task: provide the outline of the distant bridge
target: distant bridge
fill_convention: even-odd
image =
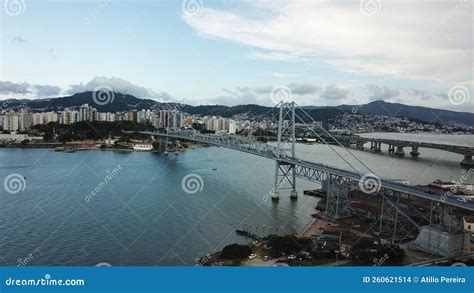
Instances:
[[[388,152],[396,155],[397,156],[405,156],[404,147],[412,147],[410,153],[413,156],[420,156],[419,148],[428,148],[446,151],[462,155],[465,156],[460,165],[470,166],[474,166],[474,162],[472,158],[474,155],[474,147],[445,144],[399,140],[379,138],[374,138],[358,136],[336,136],[332,137],[322,134],[321,135],[322,138],[329,140],[328,142],[332,142],[333,137],[340,143],[347,146],[354,143],[358,149],[363,149],[365,143],[371,142],[371,149],[375,152],[381,152],[381,144],[385,144],[388,145]]]

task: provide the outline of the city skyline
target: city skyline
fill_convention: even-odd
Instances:
[[[289,1],[251,3],[203,1],[162,2],[94,1],[69,3],[20,1],[23,5],[18,13],[9,11],[6,4],[2,14],[2,72],[0,82],[0,99],[19,98],[46,98],[64,96],[106,85],[117,91],[145,98],[191,104],[219,104],[230,105],[254,103],[267,106],[272,104],[271,93],[275,87],[282,86],[290,88],[293,100],[302,105],[362,104],[376,99],[473,113],[472,44],[465,35],[472,35],[472,27],[463,24],[469,23],[472,2],[463,1],[429,2],[405,4],[388,1],[371,1],[376,4],[371,8],[360,3]],[[404,15],[402,24],[398,19],[399,15]],[[126,12],[127,18],[120,17]]]

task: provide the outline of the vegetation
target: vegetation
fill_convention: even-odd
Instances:
[[[369,240],[361,240],[351,247],[351,255],[353,260],[359,264],[366,265],[392,265],[401,264],[401,263],[405,257],[405,251],[397,245],[391,244],[383,244],[375,243]]]
[[[92,122],[82,121],[69,125],[61,124],[52,122],[45,125],[37,125],[33,126],[33,131],[44,136],[44,141],[51,141],[58,140],[62,142],[77,140],[97,140],[107,138],[109,135],[114,136],[122,136],[124,131],[130,131],[135,132],[149,130],[150,127],[148,127],[140,123],[134,123],[130,121],[106,122],[102,122],[96,121]],[[132,139],[134,138],[139,139],[140,135],[137,133],[130,133],[126,135]]]
[[[236,243],[227,246],[223,249],[220,256],[222,259],[229,260],[233,260],[245,258],[249,256],[252,252],[252,251],[249,246],[237,244]]]
[[[299,237],[293,235],[289,235],[281,236],[272,234],[267,237],[267,242],[272,255],[276,257],[281,256],[282,253],[289,254],[297,254],[301,251],[306,249],[310,249],[313,241],[309,238],[305,238]]]

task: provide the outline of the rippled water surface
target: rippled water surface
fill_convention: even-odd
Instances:
[[[212,147],[191,150],[175,155],[166,156],[153,153],[123,153],[108,151],[93,151],[70,153],[55,152],[50,149],[0,149],[0,177],[4,180],[8,175],[18,174],[24,177],[25,190],[15,194],[7,193],[4,188],[0,189],[0,227],[1,231],[0,260],[3,264],[16,265],[28,256],[31,265],[94,265],[102,261],[114,265],[191,265],[196,258],[235,242],[245,243],[250,240],[235,234],[234,230],[243,224],[254,233],[261,235],[271,233],[290,233],[301,232],[310,221],[317,199],[301,195],[303,190],[319,186],[302,180],[298,181],[299,199],[291,202],[288,190],[282,191],[280,200],[277,204],[262,199],[272,190],[274,163],[266,159],[221,148]],[[386,151],[376,155],[368,151],[346,150],[333,146],[339,155],[325,145],[298,145],[298,155],[303,158],[346,169],[356,168],[361,173],[372,171],[385,177],[409,180],[411,184],[422,184],[435,179],[458,180],[462,173],[459,163],[463,156],[441,151],[420,149],[421,155],[418,159],[389,157]],[[188,174],[198,174],[202,179],[195,194],[189,194],[182,189],[182,181]],[[466,136],[463,141],[469,145],[474,145],[473,136]],[[95,195],[90,195],[93,190],[99,190]],[[345,163],[342,157],[351,164]]]

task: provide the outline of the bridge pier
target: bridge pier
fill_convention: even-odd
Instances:
[[[379,142],[371,142],[371,150],[375,152],[381,152],[381,143]]]
[[[404,148],[403,150],[403,146],[397,146],[395,153],[395,155],[401,157],[405,155]]]
[[[374,152],[380,153],[381,151],[381,144],[380,142],[376,142],[375,145]]]
[[[413,150],[409,153],[413,156],[416,157],[420,155],[420,151],[419,153],[418,148],[417,146],[413,146],[412,149]]]
[[[298,192],[296,190],[292,190],[291,192],[290,190],[290,198],[293,199],[297,199],[298,197]]]
[[[395,146],[393,145],[389,145],[388,149],[388,153],[391,154],[393,154],[395,151]]]
[[[275,190],[275,191],[272,192],[271,197],[272,200],[279,200],[279,198],[280,192]]]
[[[356,148],[360,150],[363,150],[364,148],[364,142],[362,141],[356,141]]]
[[[474,167],[472,166],[474,166],[474,162],[472,158],[472,155],[465,155],[463,161],[462,160],[461,165],[466,166]]]

